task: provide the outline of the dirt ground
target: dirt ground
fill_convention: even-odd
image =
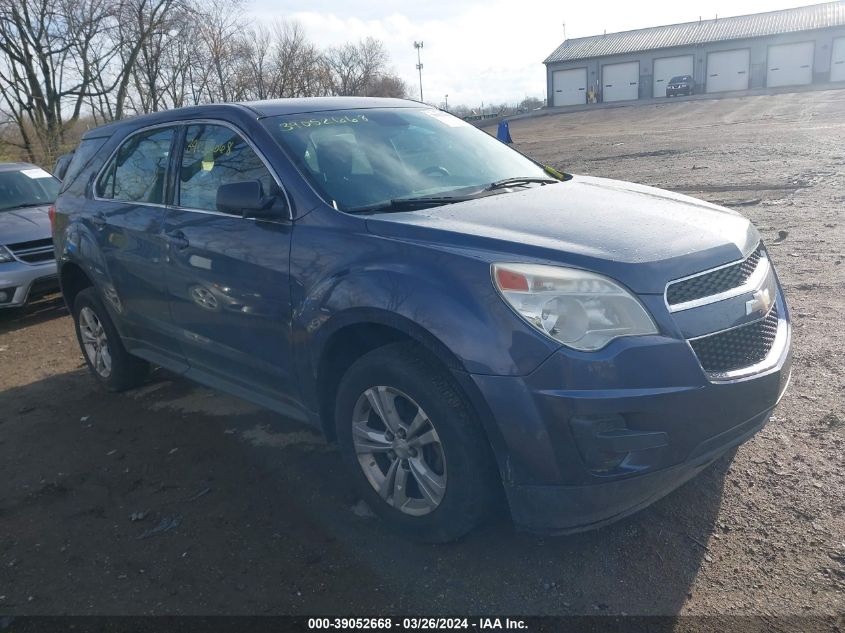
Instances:
[[[620,178],[680,191],[740,209],[759,226],[784,284],[794,318],[795,363],[792,385],[768,426],[752,440],[665,499],[625,521],[594,532],[566,537],[543,537],[516,533],[504,517],[447,546],[417,546],[389,533],[355,503],[336,451],[304,426],[158,371],[143,388],[119,395],[101,393],[84,369],[70,320],[59,301],[42,301],[23,312],[0,314],[0,614],[465,614],[759,614],[767,617],[845,612],[845,377],[844,326],[845,90],[618,108],[514,121],[510,130],[520,150],[567,171]]]

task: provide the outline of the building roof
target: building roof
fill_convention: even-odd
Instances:
[[[837,1],[770,12],[668,25],[565,40],[543,63],[572,61],[589,58],[663,48],[766,36],[775,34],[804,31],[845,25],[845,1]]]

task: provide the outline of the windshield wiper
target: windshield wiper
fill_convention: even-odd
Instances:
[[[443,205],[471,200],[496,194],[489,193],[499,189],[533,183],[544,185],[560,182],[558,179],[529,176],[513,177],[496,181],[479,189],[468,195],[398,198],[382,203],[346,209],[348,213],[366,213],[410,210]]]
[[[486,188],[486,190],[490,191],[511,186],[515,186],[533,183],[538,183],[542,185],[560,182],[559,180],[550,178],[526,176],[524,177],[513,177],[500,180],[490,183]]]
[[[472,196],[464,195],[462,196],[420,197],[410,198],[396,198],[386,202],[377,204],[345,209],[350,213],[367,213],[387,211],[395,211],[412,210],[423,208],[443,205],[471,200],[478,196]]]

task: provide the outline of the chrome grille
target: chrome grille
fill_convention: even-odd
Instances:
[[[712,374],[723,373],[750,366],[760,362],[766,358],[771,350],[777,335],[778,327],[778,311],[776,303],[764,318],[751,323],[728,330],[708,335],[689,341],[704,370]]]
[[[53,261],[55,257],[54,254],[53,240],[49,237],[44,239],[17,243],[7,245],[7,247],[17,259],[23,262],[31,264],[35,264]]]
[[[762,244],[744,260],[735,264],[669,284],[666,291],[667,305],[672,306],[718,294],[738,287],[745,283],[754,272],[763,254]]]

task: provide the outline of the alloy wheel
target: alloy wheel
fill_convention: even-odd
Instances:
[[[405,393],[389,386],[374,386],[363,392],[354,406],[352,438],[359,463],[368,481],[385,502],[403,513],[414,516],[423,516],[433,511],[440,505],[446,490],[446,462],[442,445],[434,425],[418,403]]]
[[[101,378],[106,379],[112,374],[112,360],[109,348],[107,335],[101,322],[94,311],[90,307],[86,306],[79,311],[79,330],[83,349],[92,367]]]

